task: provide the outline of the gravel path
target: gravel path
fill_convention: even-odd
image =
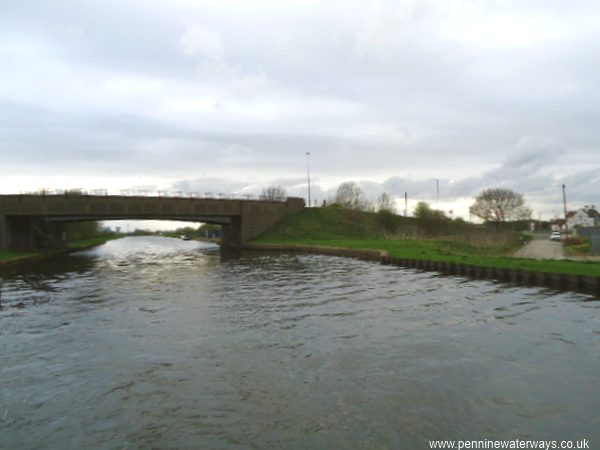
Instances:
[[[565,259],[563,248],[561,243],[551,241],[547,238],[537,238],[531,241],[515,253],[514,256],[521,258],[544,259]]]

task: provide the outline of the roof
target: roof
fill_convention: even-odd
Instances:
[[[600,218],[600,214],[594,207],[590,208],[589,207],[585,207],[575,211],[571,211],[567,213],[566,218],[570,218],[574,217],[576,213],[581,212],[585,214],[590,218]]]

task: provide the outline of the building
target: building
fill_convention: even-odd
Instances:
[[[600,225],[600,214],[593,204],[591,207],[586,205],[582,208],[576,211],[572,211],[567,214],[566,218],[569,231],[576,231],[580,227],[592,227]]]
[[[550,225],[551,231],[559,231],[564,232],[565,230],[565,223],[564,219],[559,219],[557,218],[550,222]]]

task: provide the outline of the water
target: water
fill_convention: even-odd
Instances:
[[[428,439],[591,439],[591,449],[600,447],[600,393],[597,386],[600,373],[600,303],[594,297],[440,275],[336,257],[253,253],[237,257],[224,256],[207,244],[159,238],[125,238],[85,252],[0,272],[3,307],[0,311],[0,449],[210,448],[363,449],[429,448]]]

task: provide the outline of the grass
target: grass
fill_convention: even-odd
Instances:
[[[17,252],[4,250],[0,250],[0,261],[10,260],[21,259],[21,258],[33,256],[38,255],[38,253],[30,252]]]
[[[418,223],[408,218],[399,218],[396,233],[393,237],[378,224],[377,214],[329,208],[312,208],[285,218],[274,227],[253,241],[257,243],[266,243],[296,245],[315,245],[346,248],[384,250],[394,257],[451,262],[491,267],[510,268],[544,272],[600,276],[600,263],[563,260],[540,260],[512,258],[508,256],[514,251],[518,241],[513,233],[511,239],[504,235],[503,239],[498,239],[494,230],[482,230],[469,224],[464,224],[463,229],[457,228],[454,235],[434,238],[419,237]],[[411,238],[397,236],[408,236],[404,229],[410,229],[414,232]]]
[[[82,249],[102,244],[110,240],[121,237],[120,235],[112,234],[108,234],[86,239],[77,240],[68,243],[66,247],[70,250]],[[0,250],[0,262],[5,261],[12,261],[39,256],[43,253],[37,252],[19,252],[4,250]]]
[[[100,245],[108,241],[116,239],[122,236],[121,235],[115,234],[105,234],[107,235],[102,235],[90,238],[67,242],[67,249],[81,249],[95,246]]]
[[[159,235],[162,237],[179,238],[180,238],[181,235],[182,234],[174,231],[165,231],[167,232],[163,232]]]

